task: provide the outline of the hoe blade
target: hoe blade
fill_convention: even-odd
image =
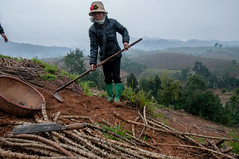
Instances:
[[[54,96],[58,101],[62,103],[63,101],[62,102],[62,97],[57,93],[59,92],[55,92],[54,95]]]

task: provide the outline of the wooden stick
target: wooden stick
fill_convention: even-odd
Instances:
[[[57,149],[53,147],[46,145],[42,143],[37,142],[31,143],[30,142],[28,143],[14,142],[8,141],[8,138],[0,138],[0,141],[9,146],[13,146],[26,147],[34,147],[35,149],[37,148],[53,151],[57,151]],[[16,141],[20,141],[22,140],[14,140]],[[13,139],[15,138],[11,138]],[[15,141],[13,140],[11,140],[13,141]]]
[[[85,139],[75,134],[70,131],[62,131],[65,133],[73,137],[74,139],[83,144],[89,149],[94,151],[97,155],[100,155],[107,158],[107,157],[111,156],[109,154],[103,151],[97,147],[93,145]]]
[[[49,122],[49,119],[46,112],[46,103],[42,103],[42,112],[43,118],[45,122]]]
[[[0,156],[6,158],[6,157],[10,158],[14,158],[14,159],[18,158],[23,159],[39,159],[39,156],[35,155],[28,155],[21,153],[15,152],[11,152],[13,151],[7,150],[7,151],[1,148],[0,149]]]
[[[231,141],[235,141],[232,139],[224,138],[220,137],[206,136],[198,134],[190,133],[188,133],[176,132],[163,130],[156,128],[153,127],[142,123],[136,122],[129,120],[127,120],[123,118],[114,112],[114,114],[122,120],[129,123],[138,125],[145,126],[151,129],[155,129],[154,130],[168,134],[175,135],[175,134],[177,135],[181,135],[192,136],[206,138],[213,139],[222,140]]]
[[[62,112],[58,111],[55,116],[53,120],[54,123],[56,123],[61,113]]]
[[[184,145],[170,144],[156,143],[158,144],[155,144],[153,145],[162,146],[177,147],[191,148],[198,149],[214,153],[215,154],[217,154],[231,159],[235,159],[234,158],[228,155],[224,154],[220,152],[219,152],[209,149],[201,147],[194,146],[188,145]]]
[[[59,145],[65,148],[65,149],[69,149],[68,150],[76,152],[76,153],[91,159],[103,159],[101,157],[97,156],[91,152],[90,151],[86,151],[82,149],[72,146],[66,144],[60,143]]]
[[[132,133],[135,138],[135,124],[132,124]],[[137,117],[135,120],[136,123],[138,121],[140,117]]]
[[[140,116],[141,117],[144,123],[145,125],[146,123],[146,122],[144,118],[138,110],[139,117]],[[139,136],[137,137],[140,138],[141,137],[145,129],[145,126],[143,126],[143,128]]]
[[[60,146],[56,143],[50,140],[40,136],[29,134],[22,134],[18,135],[15,135],[10,137],[19,138],[26,138],[35,139],[41,141],[54,147],[59,150],[63,153],[68,156],[73,156],[72,153],[71,153]]]
[[[144,108],[143,112],[145,124],[148,125],[147,119],[146,116],[146,106],[144,106]]]

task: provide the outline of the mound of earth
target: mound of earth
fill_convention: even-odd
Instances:
[[[96,91],[94,96],[86,96],[77,84],[73,84],[58,92],[63,97],[63,103],[58,102],[53,95],[54,90],[55,90],[70,80],[66,77],[60,77],[55,81],[49,81],[39,78],[41,74],[44,74],[44,67],[36,64],[29,60],[23,60],[20,62],[8,59],[0,59],[0,75],[14,76],[30,84],[42,93],[46,100],[46,107],[30,118],[20,118],[0,110],[0,157],[7,158],[38,158],[42,157],[49,158],[111,158],[234,158],[237,156],[231,153],[231,147],[221,146],[226,142],[231,140],[227,128],[188,114],[181,111],[175,111],[164,108],[160,108],[156,111],[160,116],[155,118],[126,101],[124,106],[119,107],[113,103],[108,103],[106,98],[99,96],[102,92]],[[93,125],[83,129],[77,130],[58,131],[24,135],[12,135],[11,132],[14,126],[29,123],[50,123],[55,122],[62,124],[68,124],[82,122]]]

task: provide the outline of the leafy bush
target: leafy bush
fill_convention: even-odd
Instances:
[[[58,67],[55,65],[45,64],[45,68],[44,69],[47,73],[56,74],[57,70],[58,72]]]
[[[92,96],[93,94],[93,93],[90,88],[88,84],[86,83],[88,82],[81,82],[80,85],[83,89],[84,94],[86,94],[88,96]]]
[[[36,63],[41,66],[45,66],[47,63],[36,58],[32,58],[32,60],[35,64]]]
[[[147,112],[151,113],[153,116],[157,117],[158,115],[159,114],[155,113],[155,110],[158,109],[157,103],[155,102],[154,98],[150,97],[150,92],[147,93],[142,90],[141,90],[137,93],[135,93],[131,87],[127,87],[123,90],[122,95],[123,97],[127,99],[133,104],[134,104],[136,108],[137,107],[141,109],[143,109],[145,105],[146,107],[147,105]]]
[[[112,125],[108,127],[108,126],[101,124],[101,125],[103,128],[105,132],[109,131],[114,133],[115,134],[116,134],[123,137],[127,139],[131,139],[131,136],[130,136],[126,134],[130,131],[124,130],[124,128],[120,121],[119,120],[119,124],[115,126]],[[105,137],[110,139],[117,140],[119,139],[114,136],[113,137],[107,134],[108,133],[104,133]]]
[[[235,141],[231,141],[230,144],[232,147],[232,151],[235,153],[239,154],[239,141],[238,143],[239,138],[238,134],[233,132],[234,131],[230,130],[229,133],[231,136]]]
[[[47,80],[48,80],[52,81],[57,79],[57,76],[50,73],[46,73],[46,74],[40,76],[40,78]]]

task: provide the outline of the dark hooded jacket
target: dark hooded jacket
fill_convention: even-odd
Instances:
[[[0,34],[4,33],[4,31],[0,23]]]
[[[95,21],[89,29],[90,45],[90,64],[95,64],[96,66],[97,62],[98,51],[99,49],[100,59],[102,61],[115,53],[121,50],[121,49],[118,43],[117,38],[116,32],[121,33],[123,42],[128,42],[129,44],[129,37],[127,29],[114,19],[108,19],[107,15],[106,15],[104,24],[102,25],[97,24]],[[122,54],[118,54],[117,56],[110,60],[112,61],[118,58],[122,57]]]

